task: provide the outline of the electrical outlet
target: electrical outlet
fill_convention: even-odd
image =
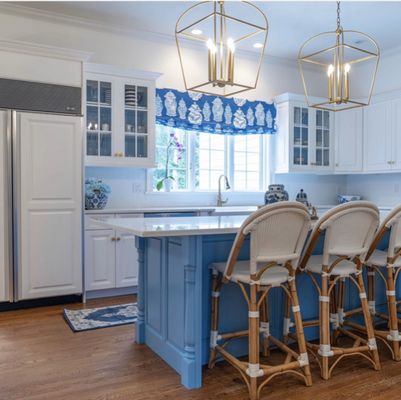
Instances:
[[[143,188],[142,184],[138,182],[134,182],[132,186],[132,189],[133,193],[139,193],[143,192]]]

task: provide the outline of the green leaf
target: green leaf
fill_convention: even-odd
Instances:
[[[161,180],[157,183],[156,188],[159,192],[161,189],[162,189],[164,180],[165,179]]]

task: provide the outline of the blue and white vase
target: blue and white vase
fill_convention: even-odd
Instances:
[[[87,178],[85,181],[85,209],[89,210],[98,209],[103,209],[107,206],[108,196],[111,192],[111,189],[109,185],[105,184],[101,179],[93,178]]]
[[[269,185],[268,190],[265,194],[265,204],[270,204],[282,201],[288,201],[289,197],[288,192],[284,190],[284,185],[280,184],[273,184]]]

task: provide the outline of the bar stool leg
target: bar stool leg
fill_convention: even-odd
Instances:
[[[283,342],[288,345],[291,323],[291,312],[290,307],[291,309],[291,303],[289,298],[285,294],[284,299],[284,310],[283,331]]]
[[[212,285],[211,300],[211,321],[210,344],[210,348],[208,368],[212,369],[214,367],[217,353],[215,348],[217,344],[218,330],[219,311],[220,295],[222,278],[217,271],[213,271]]]
[[[249,314],[249,362],[247,372],[248,377],[249,375],[249,390],[250,400],[258,400],[258,386],[257,381],[261,373],[259,361],[259,344],[260,340],[259,323],[258,291],[258,288],[256,284],[250,284],[250,291]]]
[[[367,290],[368,288],[368,302],[370,311],[373,316],[376,314],[375,299],[375,269],[372,267],[368,267],[368,280],[367,278],[368,285]]]
[[[269,319],[268,298],[269,294],[267,294],[265,299],[264,299],[262,303],[261,314],[261,321],[260,326],[262,334],[262,354],[264,357],[268,357],[270,353],[270,347],[269,349],[270,343],[269,337],[270,335],[269,323]]]
[[[290,280],[288,285],[290,290],[292,307],[297,338],[300,356],[300,362],[304,372],[306,380],[306,386],[312,386],[312,380],[309,363],[304,332],[302,320],[296,286],[295,279],[295,273]]]
[[[395,284],[394,268],[391,266],[387,266],[387,285],[386,290],[387,297],[389,317],[390,332],[388,338],[391,342],[394,354],[394,358],[397,362],[401,360],[400,353],[400,347],[399,343],[400,337],[398,329],[398,319],[396,299]]]
[[[335,345],[337,341],[337,339],[339,335],[339,317],[338,312],[340,297],[339,299],[340,292],[338,289],[338,295],[336,291],[337,287],[334,287],[331,292],[330,297],[330,306],[329,304],[330,312],[330,321],[333,329],[333,333],[331,339],[331,345]],[[330,282],[329,287],[332,283]],[[340,285],[335,285],[338,286]]]
[[[323,379],[328,380],[329,378],[329,358],[331,354],[330,337],[329,300],[330,301],[328,294],[328,285],[329,279],[327,273],[328,267],[323,265],[323,273],[321,277],[321,292],[320,301],[321,307],[320,324],[321,328],[320,345],[319,353],[322,357],[321,370],[321,375]]]
[[[370,349],[372,356],[374,364],[375,370],[380,370],[380,362],[375,338],[371,315],[368,304],[367,297],[365,290],[364,283],[361,269],[357,275],[357,279],[359,294],[361,300],[361,304],[364,317],[366,330],[368,339],[368,345]]]

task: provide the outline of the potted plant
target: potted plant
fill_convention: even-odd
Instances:
[[[93,178],[87,178],[85,181],[85,209],[89,210],[94,209],[105,209],[108,199],[108,195],[112,192],[110,186],[104,183],[101,179]]]
[[[158,181],[155,188],[159,191],[164,187],[164,192],[170,192],[171,190],[172,184],[175,179],[171,174],[169,170],[170,165],[178,165],[178,162],[181,161],[183,152],[184,152],[183,145],[179,142],[178,138],[174,133],[170,133],[169,140],[168,144],[166,148],[166,160],[164,170],[164,174],[163,178]],[[176,161],[173,161],[175,157]]]

